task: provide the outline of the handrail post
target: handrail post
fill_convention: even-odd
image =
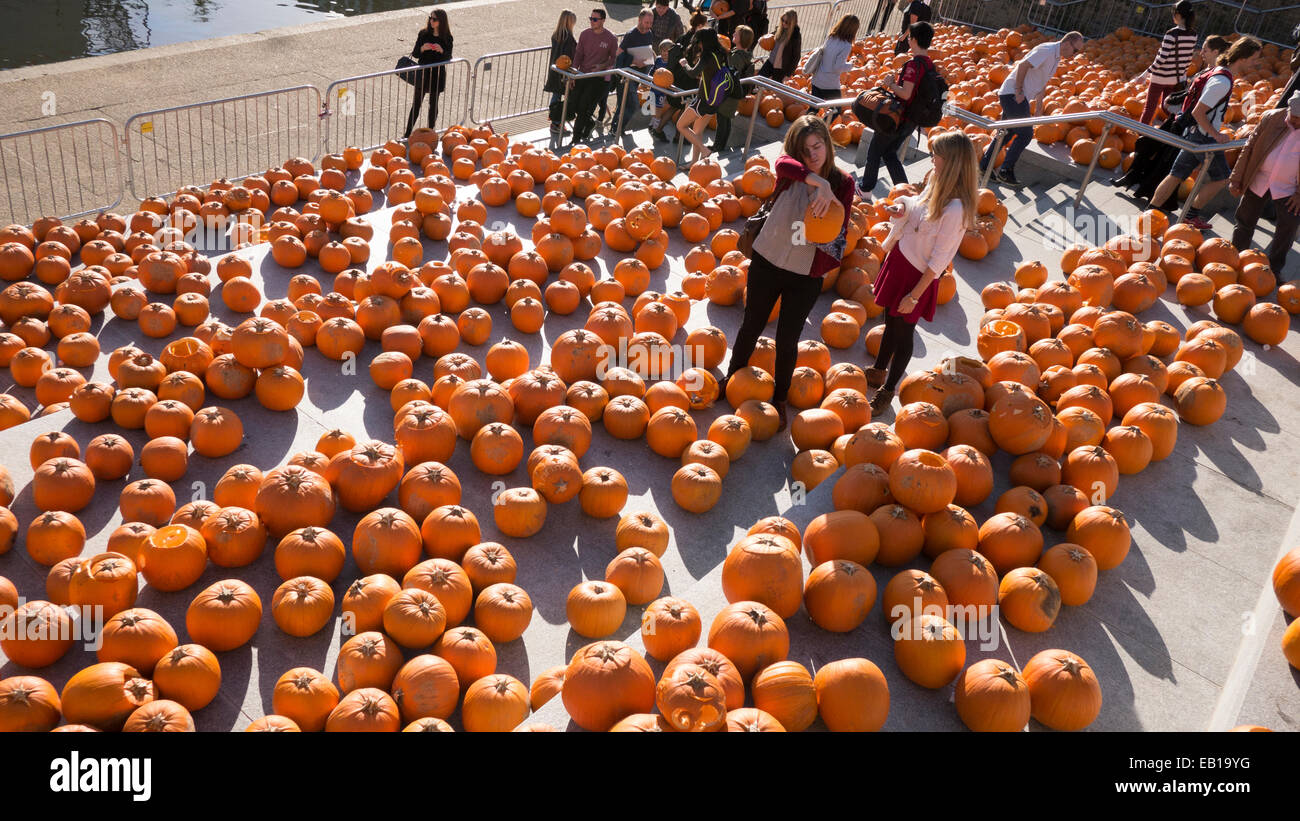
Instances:
[[[1207,152],[1206,157],[1201,166],[1196,179],[1190,192],[1184,203],[1179,215],[1179,222],[1184,221],[1191,206],[1208,175],[1208,169],[1213,159],[1212,152]]]
[[[981,182],[981,187],[987,188],[989,180],[993,172],[993,169],[1007,133],[1005,130],[999,130],[996,138],[993,143],[989,161],[982,175]]]
[[[750,149],[755,126],[759,110],[758,94],[755,94],[755,100],[753,108],[751,112],[750,120],[743,156],[748,156]]]
[[[1100,154],[1107,138],[1110,134],[1113,128],[1113,124],[1107,122],[1100,137],[1095,145],[1095,149],[1091,160],[1074,201],[1074,206],[1077,207],[1081,202],[1085,191],[1091,179],[1098,164]]]
[[[567,120],[567,115],[569,100],[572,89],[568,80],[565,80],[562,98],[562,103],[561,120],[559,126],[559,132],[555,138],[558,148],[564,148],[564,131]]]
[[[623,78],[619,107],[619,114],[616,125],[615,132],[617,140],[621,140],[623,136],[624,125],[627,118],[627,95],[630,84],[626,78]]]

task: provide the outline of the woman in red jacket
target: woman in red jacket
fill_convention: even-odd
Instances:
[[[803,115],[787,131],[782,154],[774,164],[778,180],[771,211],[754,241],[747,279],[745,313],[733,345],[728,372],[720,384],[723,391],[732,374],[745,367],[778,299],[781,304],[776,333],[775,384],[772,402],[778,414],[781,430],[786,426],[785,401],[797,358],[797,347],[803,325],[822,290],[822,276],[839,266],[844,251],[854,186],[853,178],[836,167],[828,126],[815,115]],[[836,199],[843,207],[844,217],[838,237],[830,243],[815,245],[803,240],[802,222],[808,209],[816,216],[822,216]]]

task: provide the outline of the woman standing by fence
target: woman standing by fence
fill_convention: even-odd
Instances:
[[[882,413],[889,405],[911,359],[918,320],[932,321],[938,301],[938,280],[954,258],[964,233],[975,224],[978,190],[978,164],[975,146],[966,134],[956,131],[940,135],[930,145],[934,169],[922,193],[916,197],[901,197],[887,209],[891,216],[891,229],[883,245],[887,252],[873,287],[875,301],[887,311],[884,332],[874,365],[866,370],[868,386],[877,388],[871,399],[872,416]]]
[[[445,10],[435,9],[430,13],[426,27],[421,30],[411,54],[423,67],[452,60],[453,39]],[[446,71],[443,66],[432,68],[424,68],[416,72],[413,101],[406,125],[405,136],[409,137],[414,128],[416,120],[426,95],[430,98],[428,116],[428,128],[436,128],[439,99],[446,86]]]
[[[801,37],[796,10],[791,9],[784,12],[780,17],[779,26],[770,54],[758,72],[760,76],[768,77],[779,82],[784,82],[797,66],[801,55]]]
[[[576,51],[577,42],[573,32],[577,18],[573,11],[566,9],[560,13],[556,28],[551,38],[547,80],[543,90],[551,94],[548,115],[550,123],[550,131],[553,136],[561,135],[562,129],[563,98],[567,84],[566,79],[552,68],[561,56],[567,56],[571,63]]]

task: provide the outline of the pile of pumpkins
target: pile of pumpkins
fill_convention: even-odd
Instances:
[[[626,512],[627,482],[614,467],[581,466],[595,426],[682,463],[668,489],[680,509],[699,514],[715,507],[732,462],[776,432],[770,339],[720,392],[715,374],[728,348],[720,328],[684,329],[693,303],[739,304],[749,263],[730,224],[756,212],[777,182],[766,160],[754,156],[734,181],[706,159],[678,182],[672,161],[643,150],[575,146],[562,156],[482,129],[457,128],[323,158],[319,169],[300,158],[235,184],[225,180],[145,201],[136,214],[1,228],[0,357],[17,383],[34,390],[42,415],[62,410],[110,430],[83,444],[62,431],[35,437],[30,448],[35,516],[24,528],[9,509],[16,488],[0,468],[0,555],[19,546],[49,571],[42,600],[0,578],[0,605],[13,606],[0,648],[9,661],[38,670],[70,653],[65,605],[101,605],[109,616],[96,660],[58,690],[35,674],[0,681],[0,729],[186,730],[221,688],[220,654],[247,645],[265,624],[262,599],[236,572],[192,595],[182,635],[158,613],[135,605],[139,584],[186,598],[209,564],[234,571],[260,560],[269,544],[281,582],[269,605],[276,630],[306,638],[343,620],[347,631],[333,680],[309,667],[285,670],[257,730],[445,730],[457,709],[465,730],[549,729],[524,722],[555,694],[584,728],[803,730],[819,716],[830,729],[879,729],[888,715],[888,684],[870,660],[842,659],[811,673],[790,660],[785,621],[802,608],[826,631],[855,630],[876,599],[868,564],[903,565],[925,551],[931,571],[903,570],[883,592],[887,613],[902,624],[895,660],[905,676],[928,688],[957,683],[957,712],[972,729],[1022,729],[1030,714],[1058,730],[1086,727],[1099,714],[1102,690],[1087,664],[1068,650],[1040,653],[1021,671],[991,660],[969,666],[948,607],[1000,607],[1009,624],[1026,631],[1048,630],[1061,603],[1079,605],[1090,597],[1098,571],[1119,565],[1130,547],[1127,522],[1105,503],[1119,477],[1172,450],[1178,420],[1158,402],[1162,380],[1184,421],[1206,424],[1222,413],[1222,390],[1209,374],[1242,348],[1235,332],[1211,323],[1190,331],[1185,356],[1167,368],[1152,356],[1175,353],[1177,332],[1106,308],[1124,289],[1108,248],[1079,254],[1066,281],[1047,286],[1045,270],[1016,271],[1021,291],[987,288],[978,353],[908,377],[900,389],[904,406],[893,424],[871,423],[862,369],[832,362],[829,348],[851,348],[880,309],[870,297],[887,227],[880,204],[852,207],[845,262],[823,280],[839,297],[817,340],[803,342],[792,392],[795,477],[811,489],[843,467],[829,510],[802,531],[778,516],[756,522],[723,563],[722,587],[729,602],[700,648],[700,615],[688,601],[661,596],[670,531],[656,513]],[[543,533],[549,506],[576,500],[586,516],[619,520],[606,578],[576,584],[564,602],[571,629],[594,642],[528,685],[497,669],[496,645],[520,640],[534,611],[508,548],[485,537],[448,460],[467,446],[473,467],[489,476],[528,475],[490,504],[497,531],[521,540]],[[367,372],[394,412],[391,443],[333,430],[280,464],[238,464],[226,470],[209,500],[179,505],[170,484],[185,478],[191,458],[222,458],[251,441],[237,410],[250,397],[269,410],[292,413],[304,395],[303,363],[312,347],[332,361],[362,355],[369,341],[381,345]],[[216,218],[241,250],[261,240],[290,275],[287,298],[264,301],[239,250],[211,262],[180,238],[198,218]],[[532,363],[522,344],[505,338],[478,358],[457,349],[488,344],[494,310],[523,335],[541,332],[548,312],[566,316],[587,305],[587,323],[552,339],[548,363]],[[78,372],[102,359],[90,322],[101,313],[166,343],[157,357],[128,345],[106,355],[111,382],[89,382]],[[88,535],[79,517],[100,486],[130,477],[116,498],[122,521],[96,555],[83,556]],[[999,447],[1017,454],[1011,490],[982,527],[966,512],[993,488],[988,456]],[[669,229],[691,242],[678,292],[653,292],[649,273],[665,264]],[[669,665],[656,682],[640,652],[614,638],[630,607],[641,607],[644,650]],[[487,208],[509,205],[535,221],[531,249],[511,231],[486,231]],[[386,259],[370,266],[375,191],[393,208]],[[691,414],[724,399],[733,407],[701,435]],[[227,312],[246,316],[232,326],[208,314],[213,271]],[[3,396],[0,426],[26,422],[31,410]],[[1006,209],[982,191],[981,212],[1000,235]],[[603,279],[589,263],[605,245],[623,256]],[[808,222],[809,235],[838,232],[843,212]],[[349,538],[332,530],[339,509],[361,516]],[[359,574],[336,600],[334,588],[351,555]],[[1063,531],[1068,542],[1043,551],[1042,525]],[[1114,279],[1110,302],[1092,302],[1100,274]],[[446,258],[426,260],[423,240],[446,244]],[[139,454],[117,429],[145,431]],[[415,375],[422,357],[433,363],[428,382]],[[534,449],[526,455],[520,427],[530,427]],[[917,598],[924,612],[895,611]]]

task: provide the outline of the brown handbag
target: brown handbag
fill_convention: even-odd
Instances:
[[[752,247],[772,210],[773,206],[777,199],[789,186],[789,179],[780,178],[773,192],[764,202],[758,211],[748,219],[738,239],[737,248],[747,257],[752,258]]]

